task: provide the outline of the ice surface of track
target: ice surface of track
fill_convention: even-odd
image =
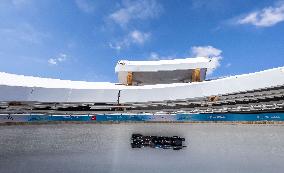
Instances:
[[[19,172],[39,172],[43,173],[54,172],[72,172],[76,173],[81,172],[132,172],[187,172],[195,172],[193,173],[204,172],[256,172],[260,173],[265,172],[283,172],[284,168],[284,125],[236,125],[214,124],[51,124],[47,125],[0,126],[0,173]],[[141,133],[145,135],[178,135],[186,138],[186,144],[189,147],[179,151],[145,148],[143,149],[131,149],[129,139],[132,133]]]

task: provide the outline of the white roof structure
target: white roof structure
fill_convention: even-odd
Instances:
[[[215,57],[210,58],[206,57],[198,57],[196,58],[177,59],[169,60],[148,61],[134,61],[122,60],[118,62],[115,68],[115,72],[147,72],[164,71],[183,70],[200,68],[213,69],[217,67],[219,58]]]
[[[139,86],[132,86],[118,85],[111,83],[103,83],[65,80],[53,79],[34,77],[4,73],[0,73],[0,101],[25,101],[48,102],[88,102],[111,103],[116,103],[119,97],[121,103],[145,102],[160,101],[175,100],[188,99],[212,96],[253,90],[262,88],[266,88],[280,86],[284,86],[284,67],[280,67],[259,72],[234,76],[208,81],[188,83],[179,83],[163,84]]]
[[[19,75],[2,72],[0,72],[0,85],[14,86],[31,87],[53,88],[62,88],[83,89],[105,89],[114,88],[112,87],[116,85],[114,83],[106,82],[96,82],[76,81],[66,80],[47,78],[38,77]]]

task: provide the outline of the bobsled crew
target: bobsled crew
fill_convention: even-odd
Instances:
[[[161,136],[144,136],[140,134],[132,134],[131,141],[131,147],[134,148],[139,148],[148,147],[155,148],[168,149],[179,150],[185,147],[187,147],[183,145],[183,143],[185,140],[185,138],[183,138],[176,136],[169,137]]]

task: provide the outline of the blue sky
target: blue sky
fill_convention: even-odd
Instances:
[[[90,0],[1,0],[0,5],[0,71],[4,72],[27,75],[75,80],[100,81],[116,81],[114,70],[116,62],[121,59],[136,60],[149,60],[183,58],[199,55],[214,55],[221,56],[220,66],[211,76],[224,76],[258,71],[275,67],[284,66],[284,1],[258,0],[245,1],[225,0],[194,0],[190,1],[178,0],[157,1],[151,0],[122,1]]]

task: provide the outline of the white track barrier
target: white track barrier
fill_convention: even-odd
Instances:
[[[74,81],[54,79],[34,77],[11,74],[0,72],[0,101],[25,101],[48,102],[86,102],[109,103],[117,103],[119,92],[120,91],[119,103],[145,102],[189,99],[234,93],[252,90],[279,86],[284,85],[284,67],[280,67],[259,72],[228,77],[209,81],[186,83],[163,84],[139,86],[127,86],[104,82],[94,82]]]

